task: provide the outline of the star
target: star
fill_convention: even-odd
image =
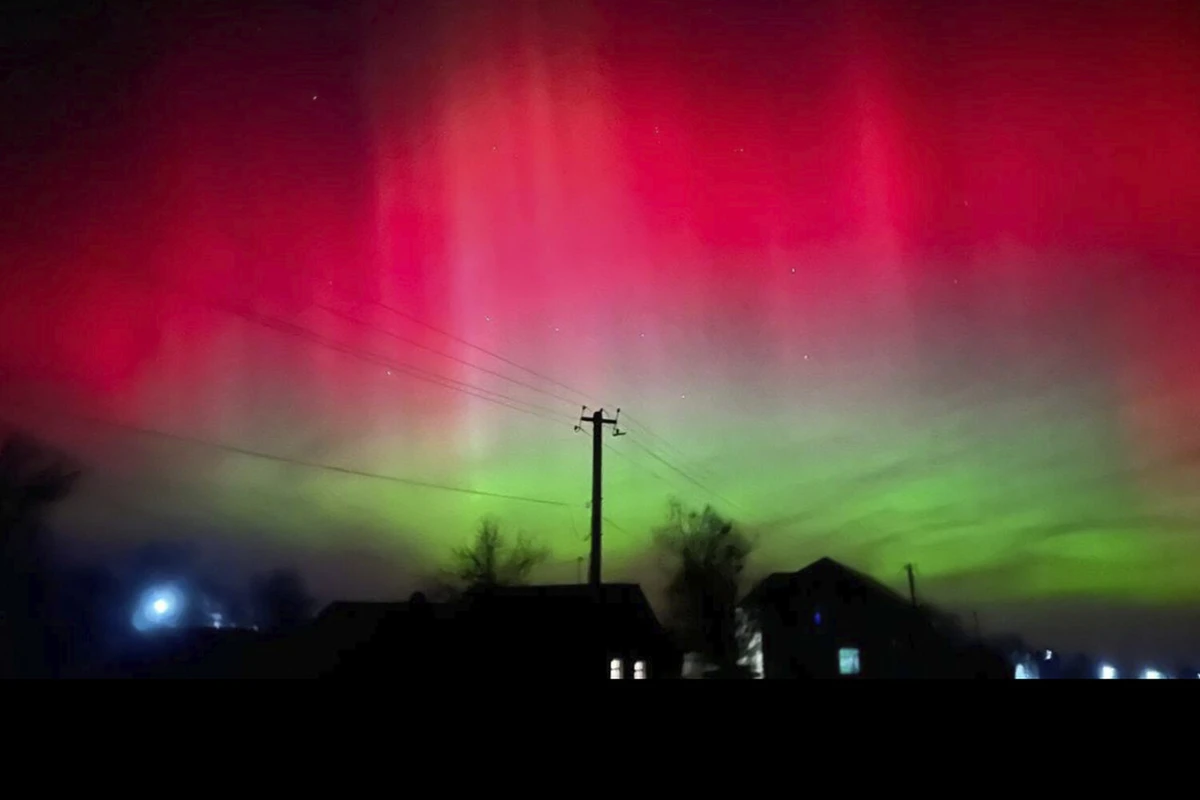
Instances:
[[[313,95],[312,98],[313,101],[315,101],[318,99],[318,95]]]

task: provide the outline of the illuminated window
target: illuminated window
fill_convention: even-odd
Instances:
[[[842,648],[838,650],[839,660],[839,673],[842,675],[856,675],[860,673],[860,653],[858,648]]]
[[[634,679],[646,679],[647,676],[646,671],[646,665],[644,661],[639,660],[634,662]]]
[[[612,659],[610,662],[610,679],[623,679],[623,665],[621,659]]]

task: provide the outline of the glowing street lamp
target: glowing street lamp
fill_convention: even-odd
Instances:
[[[186,604],[186,597],[180,589],[173,585],[158,585],[150,588],[141,595],[134,611],[132,621],[133,627],[139,631],[145,632],[156,629],[176,627],[182,619]]]

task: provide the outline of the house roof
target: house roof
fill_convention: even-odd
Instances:
[[[318,615],[316,622],[320,626],[333,626],[363,630],[372,630],[383,624],[404,619],[421,607],[427,608],[435,618],[456,618],[473,611],[488,610],[549,616],[560,613],[575,613],[567,610],[596,605],[596,596],[590,586],[578,584],[497,587],[465,593],[457,603],[434,604],[421,602],[333,602]],[[658,627],[658,619],[638,584],[603,584],[599,607],[604,608],[603,617],[609,620],[635,618]]]
[[[822,578],[841,580],[888,601],[901,604],[908,604],[910,600],[872,577],[828,557],[824,557],[795,572],[789,573],[773,573],[762,580],[747,596],[743,602],[755,603],[763,600],[766,596],[781,591],[786,591],[796,586]]]

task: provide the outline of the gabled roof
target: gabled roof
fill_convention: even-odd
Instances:
[[[824,557],[795,572],[789,573],[773,573],[762,580],[744,599],[743,603],[752,603],[761,602],[766,596],[788,591],[798,586],[817,580],[840,580],[887,601],[900,604],[909,604],[909,600],[897,592],[871,577],[828,557]]]

